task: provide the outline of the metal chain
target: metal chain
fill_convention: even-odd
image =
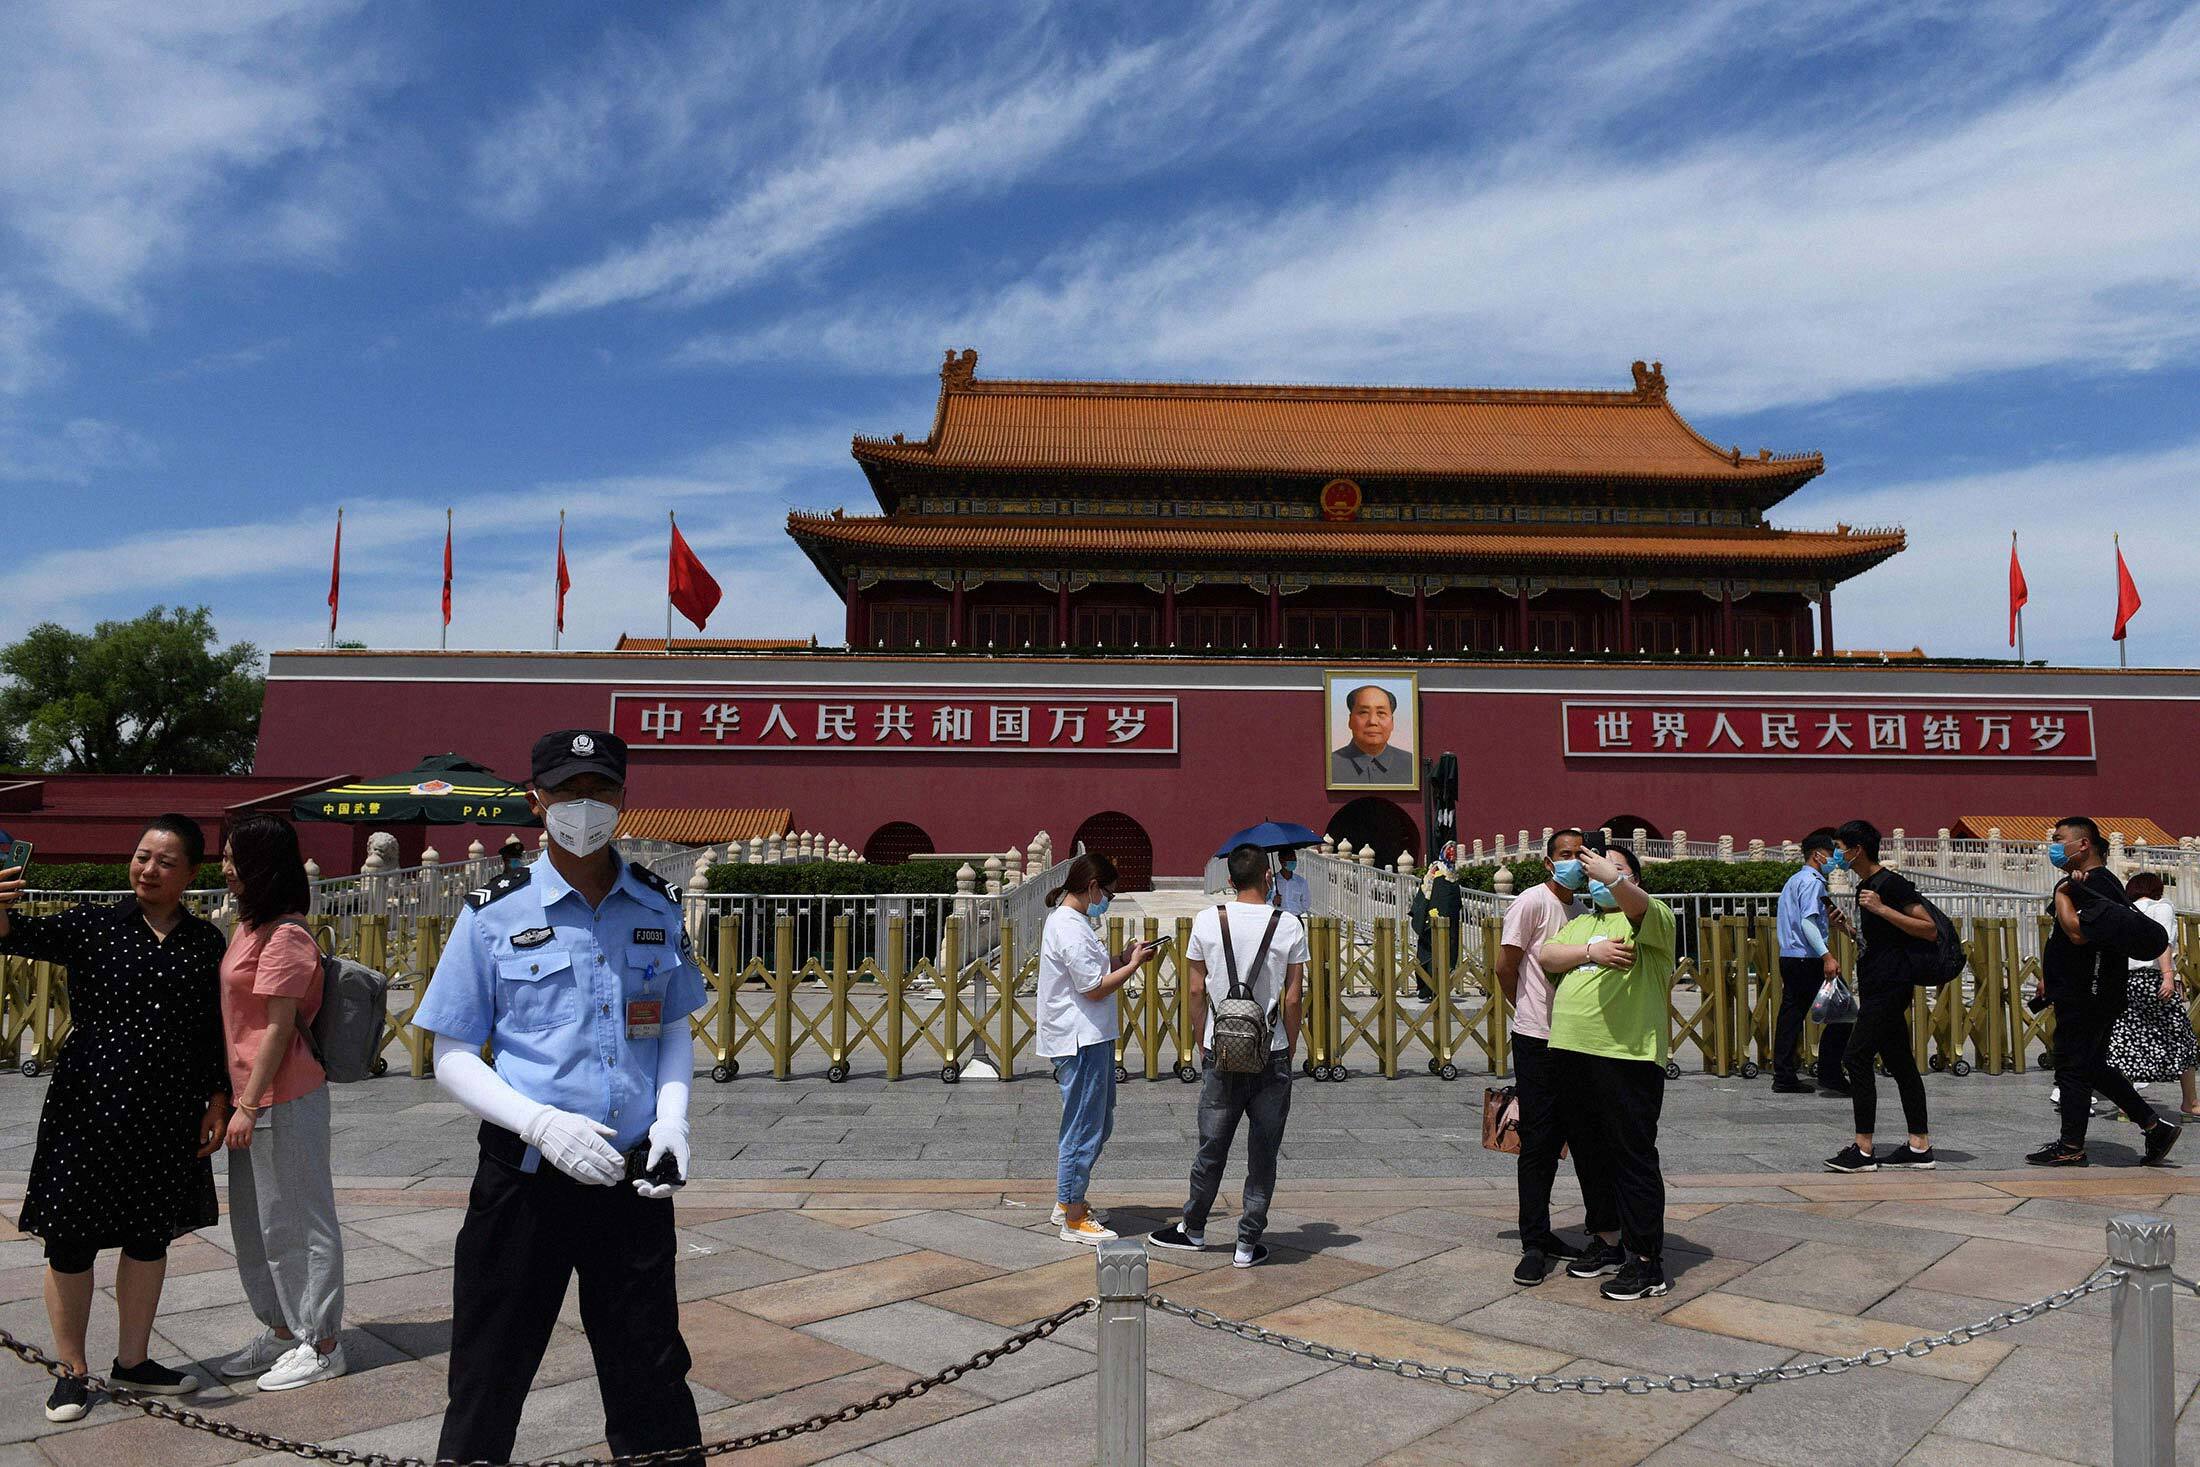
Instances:
[[[1152,1310],[1186,1319],[1195,1325],[1316,1359],[1409,1379],[1427,1380],[1454,1389],[1478,1388],[1506,1392],[1648,1395],[1661,1390],[1676,1393],[1704,1390],[1746,1391],[1758,1385],[1844,1373],[1855,1368],[1883,1366],[1902,1358],[1921,1359],[1940,1348],[1962,1344],[2072,1305],[2090,1294],[2119,1286],[2126,1277],[2121,1270],[2105,1266],[2079,1285],[1938,1335],[1921,1337],[1896,1348],[1876,1347],[1858,1355],[1707,1375],[1626,1376],[1614,1381],[1592,1376],[1570,1377],[1490,1371],[1389,1358],[1294,1337],[1149,1293],[1145,1301]]]
[[[1097,1298],[1088,1297],[1040,1320],[989,1349],[897,1389],[795,1422],[698,1446],[669,1448],[609,1458],[534,1459],[508,1467],[661,1467],[738,1452],[810,1434],[917,1397],[991,1365],[1050,1335],[1097,1306]],[[97,1375],[80,1378],[118,1403],[149,1416],[268,1452],[278,1452],[346,1467],[495,1467],[485,1462],[458,1464],[415,1457],[398,1457],[295,1440],[215,1419],[129,1388],[113,1386]],[[62,1365],[39,1349],[0,1329],[0,1348],[60,1379],[69,1374]]]

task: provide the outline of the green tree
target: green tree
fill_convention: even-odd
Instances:
[[[265,689],[258,648],[244,641],[222,648],[208,608],[155,608],[134,620],[99,623],[88,636],[49,622],[34,626],[22,640],[0,651],[0,745],[11,745],[28,767],[76,772],[171,774],[239,772],[250,767]]]

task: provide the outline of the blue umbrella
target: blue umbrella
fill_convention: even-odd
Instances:
[[[1302,825],[1286,822],[1267,821],[1239,832],[1225,841],[1215,853],[1216,858],[1224,857],[1240,845],[1250,845],[1266,850],[1318,845],[1323,837]]]

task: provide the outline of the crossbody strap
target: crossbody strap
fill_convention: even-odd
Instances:
[[[1227,904],[1217,904],[1216,910],[1229,983],[1228,996],[1234,998],[1239,996],[1241,988],[1245,990],[1245,996],[1250,996],[1250,991],[1241,979],[1235,958]],[[1261,951],[1265,952],[1265,942]]]

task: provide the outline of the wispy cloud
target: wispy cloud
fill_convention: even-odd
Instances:
[[[0,482],[87,485],[99,474],[115,469],[143,467],[157,462],[158,452],[146,438],[123,425],[92,417],[73,418],[50,430],[28,425],[11,409],[0,409]]]

